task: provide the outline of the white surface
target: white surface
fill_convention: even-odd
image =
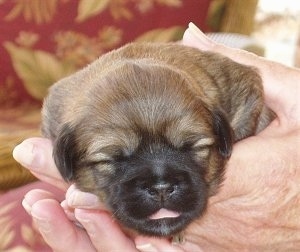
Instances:
[[[221,43],[227,46],[235,48],[244,48],[250,45],[257,45],[262,47],[265,51],[264,57],[273,61],[279,62],[286,65],[290,66],[294,66],[295,49],[296,51],[295,41],[283,41],[271,40],[265,41],[264,45],[253,38],[249,36],[237,34],[229,33],[207,33],[206,35],[210,38],[218,43]]]
[[[206,35],[212,40],[230,47],[237,48],[243,48],[250,45],[257,44],[257,42],[252,38],[248,36],[239,34],[231,33],[207,33]]]

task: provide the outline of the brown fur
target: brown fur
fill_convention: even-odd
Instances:
[[[213,195],[222,181],[225,163],[231,152],[232,143],[261,131],[273,119],[273,114],[264,105],[261,79],[255,69],[237,63],[220,55],[175,44],[162,44],[132,43],[103,56],[82,70],[60,81],[51,88],[43,109],[43,134],[54,142],[54,155],[57,165],[65,179],[74,180],[80,189],[94,193],[105,201],[108,195],[103,188],[109,177],[114,176],[115,170],[112,160],[119,155],[130,157],[138,149],[145,134],[151,138],[148,151],[155,153],[164,148],[161,138],[165,139],[175,149],[183,149],[188,143],[193,153],[193,159],[205,168],[203,176],[208,188],[208,195]],[[89,168],[96,163],[96,169]],[[70,147],[73,151],[64,151]]]

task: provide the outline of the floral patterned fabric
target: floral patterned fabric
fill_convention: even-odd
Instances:
[[[17,187],[21,182],[16,182],[16,177],[27,172],[15,163],[11,155],[13,147],[25,138],[39,134],[40,110],[41,101],[46,94],[48,87],[61,78],[68,75],[92,61],[104,53],[131,41],[171,41],[180,39],[188,23],[192,21],[205,31],[206,14],[210,0],[0,0],[0,191],[8,188],[12,184]],[[62,195],[58,190],[41,182],[36,182],[1,194],[0,197],[0,251],[50,251],[33,227],[30,219],[21,206],[22,198],[27,191],[33,188],[46,188],[57,194]],[[13,174],[17,174],[12,179],[14,183],[5,181]]]
[[[78,0],[1,0],[0,5],[0,56],[0,64],[1,68],[0,77],[0,107],[6,107],[26,102],[39,102],[45,95],[49,86],[61,78],[71,73],[97,58],[105,52],[133,40],[169,41],[181,38],[183,30],[187,25],[189,21],[193,21],[201,27],[205,29],[205,19],[208,6],[208,0]]]

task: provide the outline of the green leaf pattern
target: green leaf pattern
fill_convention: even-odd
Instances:
[[[8,41],[3,44],[10,56],[14,70],[18,77],[22,82],[29,95],[41,101],[45,96],[49,87],[58,80],[70,74],[96,58],[103,52],[114,48],[123,43],[122,38],[123,33],[117,26],[110,26],[108,27],[99,27],[98,34],[95,30],[95,37],[89,37],[83,33],[58,31],[54,36],[59,39],[56,41],[56,52],[43,51],[34,47],[35,42],[39,39],[37,35],[27,31],[20,31],[20,36],[14,41]],[[120,18],[131,19],[132,17],[131,7],[135,6],[136,11],[143,13],[153,8],[155,4],[178,8],[182,5],[182,0],[147,0],[147,5],[145,0],[129,0],[125,1],[117,0],[79,0],[77,8],[77,15],[74,21],[80,23],[101,14],[103,11],[108,10],[114,20],[118,21]],[[42,0],[16,0],[15,7],[9,13],[9,21],[21,16],[29,16],[27,21],[35,20],[39,24],[43,22],[49,22],[59,5],[58,0],[47,3]],[[150,30],[139,36],[135,41],[147,41],[166,42],[180,39],[183,33],[183,27],[174,26],[169,28]],[[38,15],[39,8],[43,9],[43,18],[37,19]],[[46,11],[45,6],[51,11],[51,15]],[[61,4],[70,0],[62,0]],[[73,43],[69,43],[71,37]]]
[[[12,58],[13,66],[17,74],[21,79],[30,95],[37,99],[42,99],[46,94],[49,87],[55,82],[61,78],[73,72],[74,70],[73,66],[67,63],[61,62],[53,55],[47,52],[25,48],[19,47],[10,42],[6,42],[4,45],[7,50]]]
[[[78,22],[82,22],[91,17],[97,15],[107,8],[108,4],[109,4],[110,0],[82,0],[79,2],[78,9],[78,14],[76,18],[77,23]]]

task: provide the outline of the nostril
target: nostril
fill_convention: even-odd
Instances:
[[[152,196],[154,196],[158,194],[158,193],[155,189],[151,188],[146,188],[147,193]]]
[[[172,186],[166,190],[167,194],[172,194],[175,190],[175,186]]]
[[[176,185],[174,185],[167,183],[159,183],[154,185],[149,188],[146,189],[147,193],[153,198],[156,200],[161,200],[159,201],[165,200],[169,197],[174,193],[176,189]]]

